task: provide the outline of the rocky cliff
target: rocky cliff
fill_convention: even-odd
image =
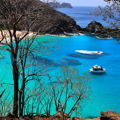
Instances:
[[[47,6],[45,10],[44,7],[41,7],[41,10],[43,14],[42,15],[39,19],[40,19],[39,22],[36,23],[36,25],[35,29],[32,30],[34,31],[38,31],[39,29],[39,33],[44,34],[63,34],[65,32],[69,33],[73,33],[78,31],[81,30],[81,27],[77,25],[76,26],[76,21],[72,18],[69,16],[67,16],[67,15],[55,10],[56,9],[50,8],[52,7]]]
[[[76,32],[81,29],[80,26],[76,25],[76,23],[74,19],[67,15],[55,10],[54,8],[49,7],[49,4],[44,3],[38,0],[33,0],[35,1],[30,0],[26,0],[25,4],[23,5],[22,6],[18,4],[17,8],[15,5],[11,6],[11,10],[12,10],[14,14],[14,10],[15,10],[20,13],[16,15],[16,18],[19,17],[19,14],[25,16],[24,18],[20,19],[19,23],[17,27],[17,30],[28,30],[26,29],[30,28],[30,31],[37,32],[39,32],[39,34],[64,34],[64,32],[71,33]],[[3,29],[4,27],[2,21],[7,21],[4,18],[0,17],[0,29]],[[10,20],[11,24],[13,24],[14,18],[14,16],[11,21]],[[22,0],[19,0],[21,4]],[[6,13],[8,13],[7,11],[5,8]],[[64,6],[65,4],[66,3],[62,4]],[[28,13],[26,14],[26,10]],[[10,16],[8,14],[6,15]],[[29,12],[29,15],[27,15],[28,14]]]

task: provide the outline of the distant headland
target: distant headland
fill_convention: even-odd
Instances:
[[[64,2],[60,4],[59,2],[49,2],[50,7],[55,8],[73,8],[71,4],[70,3],[66,3]]]

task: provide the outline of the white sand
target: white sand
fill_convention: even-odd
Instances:
[[[10,36],[8,30],[3,30],[3,34],[5,38],[2,40],[2,44],[3,43],[7,42],[5,41],[10,42]],[[16,31],[16,36],[21,38],[22,37],[26,34],[27,31]],[[31,32],[26,36],[30,36],[35,35],[33,32]],[[2,39],[2,35],[0,31],[0,41]],[[13,34],[13,30],[11,30],[12,35]],[[12,37],[13,39],[14,41],[14,37]]]

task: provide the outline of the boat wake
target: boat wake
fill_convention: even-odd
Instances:
[[[79,53],[86,54],[98,54],[99,55],[104,53],[101,51],[93,51],[81,50],[76,50],[74,51]]]

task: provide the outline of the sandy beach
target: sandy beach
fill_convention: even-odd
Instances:
[[[4,40],[1,41],[4,42],[7,40],[9,42],[10,38],[9,40],[10,36],[8,30],[4,30],[2,31],[4,36],[5,36]],[[21,37],[26,34],[27,31],[16,31],[16,35],[17,37]],[[26,36],[30,36],[35,34],[32,32],[28,32],[30,33]],[[0,41],[2,39],[2,35],[0,31]],[[13,33],[13,30],[11,30],[11,33]],[[13,37],[13,39],[14,39],[14,38]]]

